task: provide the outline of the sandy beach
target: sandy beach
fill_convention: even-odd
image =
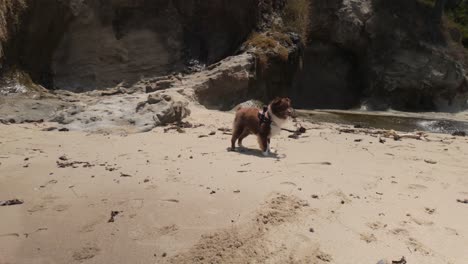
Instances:
[[[184,129],[185,133],[157,128],[150,132],[124,135],[112,134],[92,134],[76,131],[42,131],[51,124],[0,125],[0,200],[21,199],[24,204],[0,207],[0,264],[101,263],[376,263],[381,260],[398,261],[405,257],[407,263],[443,263],[462,264],[468,262],[468,204],[457,202],[468,198],[468,138],[440,134],[428,134],[429,141],[404,138],[398,141],[387,138],[384,143],[379,143],[379,137],[368,133],[341,133],[342,126],[325,123],[302,123],[309,130],[298,139],[291,139],[285,131],[271,143],[277,154],[265,158],[261,156],[254,137],[246,138],[245,145],[249,148],[240,152],[227,152],[230,136],[217,129],[231,126],[233,114],[195,107],[188,121],[203,126]]]

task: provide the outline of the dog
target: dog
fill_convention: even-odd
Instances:
[[[236,150],[235,144],[237,140],[239,147],[243,147],[242,142],[246,137],[252,134],[257,136],[260,148],[265,156],[270,155],[270,141],[271,137],[278,135],[281,131],[282,126],[285,124],[288,118],[292,114],[293,110],[291,106],[291,100],[288,98],[282,98],[276,97],[267,107],[266,105],[261,113],[260,109],[251,107],[247,108],[241,108],[237,110],[233,126],[233,132],[231,142],[231,152]]]

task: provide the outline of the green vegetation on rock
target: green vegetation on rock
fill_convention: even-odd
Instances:
[[[464,45],[464,46],[468,48],[468,1],[463,1],[460,5],[460,6],[455,9],[452,10],[447,13],[448,17],[454,22],[456,26],[460,31],[462,35],[462,41]]]
[[[309,26],[310,24],[310,0],[289,0],[285,6],[283,16],[284,30],[293,32],[298,33],[301,37],[302,41],[305,43],[307,42]]]
[[[461,34],[461,40],[464,46],[468,48],[468,0],[462,0],[460,4],[456,7],[446,11],[445,15],[446,17],[446,22],[449,27],[458,29]],[[436,0],[419,0],[419,2],[429,5],[433,7],[435,4]]]

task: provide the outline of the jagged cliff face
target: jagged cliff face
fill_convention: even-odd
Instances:
[[[312,11],[310,29],[310,39],[306,49],[304,60],[304,70],[296,76],[293,86],[293,93],[297,102],[306,107],[309,102],[319,108],[348,108],[365,100],[365,105],[372,109],[385,109],[391,107],[403,110],[441,110],[454,111],[464,109],[468,96],[466,52],[459,43],[456,43],[445,27],[433,27],[431,8],[417,1],[397,0],[393,1],[377,0],[312,0]]]
[[[246,95],[267,100],[276,95],[292,96],[296,107],[309,108],[352,108],[363,102],[371,109],[384,109],[391,107],[404,110],[459,110],[465,107],[468,94],[466,52],[454,38],[457,34],[443,27],[434,29],[430,24],[431,12],[429,7],[414,0],[285,0],[99,0],[12,0],[0,2],[0,52],[0,62],[7,68],[18,67],[29,73],[34,81],[50,89],[64,89],[78,92],[113,87],[121,82],[127,87],[144,77],[154,77],[182,71],[189,60],[196,60],[203,64],[211,64],[236,53],[250,51],[258,56],[248,80],[242,80]],[[231,93],[213,92],[219,100],[234,104],[245,97],[233,98]],[[249,41],[254,31],[266,32],[259,41]],[[218,89],[216,83],[224,90],[223,80],[217,80],[209,89]],[[304,16],[308,17],[308,26],[304,29]],[[291,23],[291,17],[300,19]],[[303,6],[309,6],[306,13]]]
[[[22,65],[32,76],[34,80],[50,88],[80,91],[112,87],[121,82],[133,83],[144,76],[158,76],[181,70],[188,60],[195,59],[203,63],[213,63],[233,53],[252,30],[255,25],[257,14],[256,1],[250,0],[233,1],[159,0],[140,0],[136,1],[124,0],[27,0],[27,8],[22,14],[22,24],[16,30],[16,34],[9,43],[9,48],[6,58],[10,63]]]

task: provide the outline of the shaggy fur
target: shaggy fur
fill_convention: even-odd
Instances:
[[[264,155],[268,155],[270,152],[270,141],[271,137],[280,134],[281,128],[287,120],[288,116],[292,114],[291,101],[289,98],[276,98],[269,104],[268,108],[267,117],[272,121],[271,124],[264,123],[260,123],[259,114],[260,110],[257,108],[242,108],[238,109],[236,115],[233,126],[233,133],[231,141],[231,151],[236,149],[235,144],[237,140],[239,147],[242,147],[242,142],[248,135],[253,134],[257,136],[260,147]]]

